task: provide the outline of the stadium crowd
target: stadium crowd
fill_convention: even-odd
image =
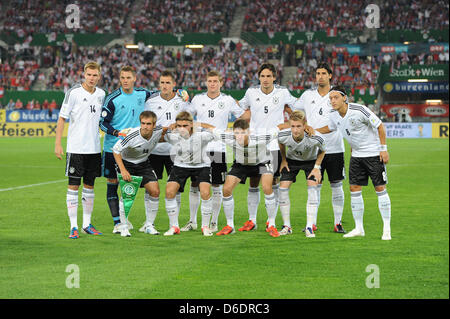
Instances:
[[[306,2],[299,0],[289,1],[269,0],[263,1],[259,0],[249,3],[247,9],[243,27],[243,31],[254,32],[269,32],[312,31],[324,30],[337,28],[339,30],[363,30],[365,26],[365,20],[367,16],[365,9],[369,3],[356,0],[317,0]],[[380,20],[380,28],[385,29],[420,30],[445,29],[449,27],[448,14],[448,2],[441,0],[437,1],[399,0],[386,0],[377,2],[382,16]]]
[[[40,33],[49,34],[53,32],[58,33],[70,33],[74,32],[91,33],[115,33],[120,34],[134,1],[120,0],[113,1],[101,0],[92,1],[70,0],[61,1],[57,0],[46,0],[42,1],[26,0],[14,0],[3,3],[0,12],[0,32],[9,33],[15,33],[21,38],[25,39],[34,33]],[[66,7],[70,4],[78,4],[81,22],[78,29],[69,29],[66,24],[66,18],[72,12],[66,13]]]

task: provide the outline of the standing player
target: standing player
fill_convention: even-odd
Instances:
[[[276,71],[275,66],[269,63],[266,63],[261,65],[258,71],[258,76],[260,81],[260,85],[250,87],[246,92],[244,97],[239,101],[239,105],[245,110],[249,109],[251,114],[250,123],[250,129],[257,134],[261,134],[268,130],[275,128],[279,124],[284,123],[284,117],[285,105],[292,107],[297,99],[291,95],[287,88],[279,85],[273,85],[276,78]],[[250,177],[250,185],[247,199],[248,203],[249,221],[242,227],[237,230],[241,231],[249,231],[256,228],[256,223],[257,211],[260,200],[259,184],[260,178],[259,176]],[[279,145],[276,139],[270,142],[268,149],[271,151],[272,157],[271,161],[273,168],[274,175],[273,182],[273,190],[275,195],[275,199],[278,204],[278,192],[279,186],[278,182],[279,172],[279,167],[281,160],[281,155]]]
[[[163,235],[168,236],[179,234],[180,230],[178,220],[179,210],[175,197],[178,192],[183,192],[185,184],[188,178],[195,179],[199,184],[200,195],[202,200],[201,208],[202,220],[202,232],[204,236],[212,236],[213,234],[209,228],[211,213],[211,161],[207,153],[207,144],[215,138],[210,132],[194,131],[192,115],[188,112],[184,111],[178,114],[176,118],[176,122],[174,131],[169,131],[165,136],[166,141],[173,145],[171,152],[174,159],[174,165],[171,170],[166,185],[166,210],[169,217],[170,226],[168,231]]]
[[[206,77],[207,92],[197,95],[192,99],[189,111],[192,115],[197,117],[196,121],[209,124],[219,129],[223,130],[227,130],[229,114],[233,114],[237,118],[241,117],[245,112],[230,95],[222,94],[220,90],[223,84],[223,79],[219,72],[215,71],[210,71]],[[227,171],[226,156],[226,150],[225,145],[219,141],[211,141],[206,148],[211,161],[212,189],[212,213],[210,229],[214,232],[217,231],[217,224],[222,202],[222,191]],[[180,231],[187,231],[197,229],[197,212],[200,201],[200,196],[197,181],[192,181],[189,194],[190,214],[190,221]]]
[[[174,75],[169,71],[165,71],[160,74],[159,85],[160,92],[153,94],[149,99],[146,105],[146,110],[149,110],[153,112],[157,115],[157,121],[156,125],[160,126],[167,127],[174,123],[177,115],[188,108],[189,103],[178,94],[177,95],[174,91],[176,84]],[[170,156],[171,146],[168,142],[164,142],[158,144],[153,150],[149,157],[150,160],[159,180],[163,178],[164,167],[168,176],[173,166],[173,162]],[[177,193],[176,199],[179,210],[181,199],[181,193]],[[142,233],[147,225],[145,223],[140,230]]]
[[[160,190],[156,174],[153,169],[148,159],[150,152],[162,139],[166,129],[156,125],[157,117],[152,111],[144,111],[139,115],[140,123],[140,127],[134,128],[129,131],[123,140],[119,140],[113,147],[114,157],[124,181],[131,181],[131,175],[143,177],[140,187],[144,187],[146,192],[145,197],[146,223],[147,225],[145,232],[149,234],[158,235],[159,233],[155,228],[153,224],[158,210]],[[121,219],[121,236],[131,236],[125,221]],[[123,200],[120,200],[119,208],[121,212],[120,216],[124,216]]]
[[[120,233],[118,225],[120,223],[119,208],[119,202],[117,190],[118,188],[118,181],[115,167],[116,163],[113,154],[112,148],[118,140],[120,131],[126,129],[140,126],[139,116],[145,108],[146,102],[149,99],[153,92],[143,88],[135,88],[136,74],[134,69],[130,66],[123,66],[120,71],[120,81],[121,87],[110,94],[106,97],[102,110],[100,122],[100,127],[106,134],[104,139],[103,152],[103,176],[107,178],[107,200],[114,223],[113,233]],[[132,230],[132,224],[128,225]]]
[[[344,153],[345,149],[342,136],[338,130],[334,132],[326,135],[317,134],[324,139],[326,150],[326,154],[321,166],[321,172],[322,176],[327,173],[328,179],[330,183],[332,194],[332,205],[334,213],[334,231],[338,233],[345,233],[341,223],[344,206],[344,194],[342,181],[344,180],[345,176]],[[317,88],[306,90],[295,104],[293,109],[303,110],[306,114],[307,123],[314,128],[318,128],[326,125],[328,115],[332,109],[329,102],[330,81],[332,77],[332,71],[330,67],[327,63],[323,62],[316,67],[316,78]],[[320,182],[317,188],[318,192],[318,201],[320,206],[320,197],[322,182]],[[315,231],[317,222],[315,219],[313,228]]]
[[[99,130],[98,125],[103,101],[105,97],[105,91],[96,87],[101,77],[100,65],[95,62],[88,62],[84,67],[84,80],[82,84],[78,84],[71,88],[65,95],[57,124],[55,144],[55,154],[57,158],[62,159],[63,151],[61,141],[65,120],[69,119],[69,124],[66,153],[66,176],[68,176],[68,187],[66,201],[71,227],[69,238],[75,239],[79,238],[77,218],[78,198],[79,187],[83,178],[82,202],[83,212],[83,231],[88,234],[101,235],[101,232],[97,231],[91,223],[91,218],[94,202],[94,186],[95,178],[101,175],[101,150]]]
[[[391,240],[390,220],[391,214],[391,205],[390,198],[386,190],[387,178],[385,165],[389,160],[389,155],[387,151],[386,138],[386,132],[383,124],[379,118],[367,107],[359,104],[352,103],[348,103],[345,89],[341,86],[334,86],[329,94],[330,101],[333,108],[329,115],[329,124],[316,130],[324,134],[335,130],[339,130],[349,143],[352,149],[349,171],[349,177],[351,196],[351,204],[352,212],[355,222],[355,229],[344,235],[345,238],[365,235],[363,224],[364,204],[362,193],[362,186],[367,186],[369,176],[371,179],[378,197],[378,206],[383,222],[383,231],[382,240]]]
[[[289,187],[296,181],[296,177],[302,169],[307,180],[308,196],[306,208],[307,218],[307,224],[305,230],[306,237],[315,237],[313,226],[318,207],[317,186],[321,179],[321,164],[325,154],[325,149],[322,138],[318,136],[309,136],[305,131],[306,120],[305,113],[301,111],[293,111],[290,116],[290,128],[279,132],[278,141],[282,144],[288,147],[287,155],[283,147],[281,151],[282,154],[280,192],[280,199],[279,203],[284,225],[279,235],[287,235],[292,233],[290,221],[290,208]]]

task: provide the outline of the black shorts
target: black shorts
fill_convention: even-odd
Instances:
[[[255,165],[245,165],[235,162],[234,162],[228,174],[236,177],[240,179],[240,183],[245,184],[247,177],[259,177],[264,174],[269,174],[273,175],[274,173],[272,165],[270,162],[262,163]]]
[[[83,178],[83,183],[90,186],[94,185],[95,178],[101,176],[101,153],[92,154],[88,154],[66,153],[66,169],[65,173],[69,178],[69,185],[81,185],[81,178]]]
[[[226,154],[227,153],[221,152],[208,152],[208,155],[211,160],[211,180],[212,184],[215,184],[220,185],[224,184],[227,173]]]
[[[170,155],[162,155],[150,154],[149,159],[151,165],[156,173],[158,179],[162,179],[163,175],[164,167],[166,168],[166,172],[168,176],[169,175],[174,164],[172,160]]]
[[[211,167],[189,168],[181,167],[177,166],[173,166],[168,178],[167,182],[177,182],[180,186],[178,192],[184,192],[184,187],[188,178],[191,178],[191,180],[200,183],[205,182],[211,184]]]
[[[289,170],[288,172],[286,168],[284,168],[281,172],[281,176],[280,181],[289,181],[296,182],[296,177],[301,170],[303,170],[307,179],[308,176],[314,167],[316,160],[304,161],[300,161],[289,159],[287,159]]]
[[[108,152],[104,151],[103,153],[102,160],[102,167],[101,172],[102,170],[102,176],[103,176],[109,179],[117,179],[116,167],[116,163],[112,152]]]
[[[337,182],[341,181],[345,179],[345,168],[344,153],[335,153],[331,154],[325,154],[324,158],[321,164],[322,181],[324,178],[325,170],[327,173],[328,179],[330,183]]]
[[[141,163],[136,164],[123,160],[123,161],[125,167],[131,175],[136,176],[142,176],[143,178],[140,186],[141,188],[145,185],[150,182],[158,182],[157,176],[150,163],[148,160]],[[117,167],[117,171],[120,173],[118,166]]]
[[[351,157],[350,161],[349,174],[349,181],[350,185],[364,186],[368,186],[368,177],[370,177],[374,186],[386,185],[388,181],[387,178],[387,174],[385,164],[381,162],[379,156],[375,156],[373,157],[368,157],[364,158],[358,157]]]

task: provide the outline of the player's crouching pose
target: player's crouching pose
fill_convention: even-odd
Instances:
[[[329,124],[317,130],[321,133],[327,133],[332,131],[339,130],[349,143],[352,149],[349,171],[349,177],[351,196],[351,204],[352,212],[355,222],[355,229],[343,236],[346,238],[365,235],[363,224],[364,204],[362,193],[362,186],[367,186],[369,176],[375,188],[378,198],[378,206],[383,222],[383,231],[382,240],[391,240],[390,220],[391,214],[391,204],[389,196],[386,189],[387,177],[385,165],[389,160],[389,155],[387,151],[386,138],[386,132],[383,124],[377,116],[365,106],[353,103],[347,103],[347,95],[345,89],[341,86],[337,86],[332,88],[329,94],[330,101],[333,108],[329,115]]]
[[[175,198],[178,191],[183,192],[185,184],[188,178],[191,178],[191,182],[195,181],[199,183],[200,194],[202,201],[201,205],[202,223],[202,232],[204,236],[212,236],[213,232],[209,228],[211,216],[211,160],[207,153],[207,144],[215,138],[210,132],[194,130],[192,116],[189,112],[183,111],[177,115],[175,124],[170,125],[176,129],[167,132],[165,136],[166,141],[172,144],[171,155],[173,158],[174,165],[170,172],[166,186],[166,209],[169,219],[170,226],[168,231],[164,233],[165,237],[180,233],[178,218],[179,212],[178,206]]]
[[[144,232],[158,236],[159,232],[154,228],[154,221],[158,212],[160,190],[157,177],[148,159],[150,153],[158,143],[162,141],[167,128],[156,126],[156,114],[150,111],[144,111],[139,115],[140,123],[140,127],[134,128],[129,131],[123,140],[119,140],[113,147],[113,154],[119,170],[122,176],[125,181],[131,181],[131,175],[143,177],[140,187],[144,187],[147,193],[145,197],[146,227]],[[120,229],[121,236],[126,237],[131,236],[127,222],[125,218],[123,200],[121,199],[119,203],[120,216],[121,220]]]
[[[261,182],[265,198],[265,204],[268,216],[268,226],[267,230],[272,237],[278,237],[279,235],[275,225],[275,221],[277,210],[277,204],[272,187],[274,173],[271,161],[271,154],[268,148],[270,142],[277,139],[280,129],[288,128],[288,124],[283,123],[269,130],[264,134],[250,134],[249,125],[247,121],[243,119],[239,119],[234,122],[232,132],[215,129],[213,131],[215,138],[232,147],[235,155],[235,160],[230,170],[227,175],[223,189],[223,207],[227,222],[227,225],[215,235],[227,235],[235,232],[234,228],[234,207],[233,190],[241,181],[245,181],[247,177],[260,177]],[[252,220],[252,224],[256,225],[256,220]],[[209,130],[215,127],[209,126]],[[250,229],[256,229],[255,226]]]
[[[70,119],[67,142],[66,173],[68,177],[68,187],[66,199],[68,214],[71,226],[70,238],[75,239],[79,238],[77,220],[78,196],[78,190],[83,177],[82,203],[83,209],[83,231],[88,234],[101,235],[91,224],[91,219],[94,203],[94,186],[95,178],[101,176],[101,146],[98,126],[102,104],[105,97],[105,92],[96,86],[101,77],[100,65],[95,62],[89,62],[84,67],[84,80],[82,84],[77,84],[66,93],[57,124],[55,144],[55,156],[62,160],[63,150],[61,143],[65,120]]]
[[[284,235],[291,234],[292,230],[290,222],[290,208],[289,187],[296,181],[296,177],[301,170],[303,170],[307,179],[308,197],[306,207],[307,219],[307,223],[305,231],[306,237],[315,237],[313,226],[318,208],[318,201],[317,186],[321,179],[321,164],[325,154],[325,149],[323,139],[318,136],[309,136],[305,131],[306,120],[304,112],[300,111],[295,111],[291,113],[289,122],[291,127],[280,132],[278,138],[279,143],[289,147],[286,155],[285,148],[281,148],[282,162],[280,168],[281,172],[280,187],[279,205],[284,225],[279,235]]]

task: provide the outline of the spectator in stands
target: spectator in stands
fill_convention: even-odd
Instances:
[[[19,99],[18,98],[15,104],[15,109],[18,110],[23,109],[23,104],[21,100]]]

